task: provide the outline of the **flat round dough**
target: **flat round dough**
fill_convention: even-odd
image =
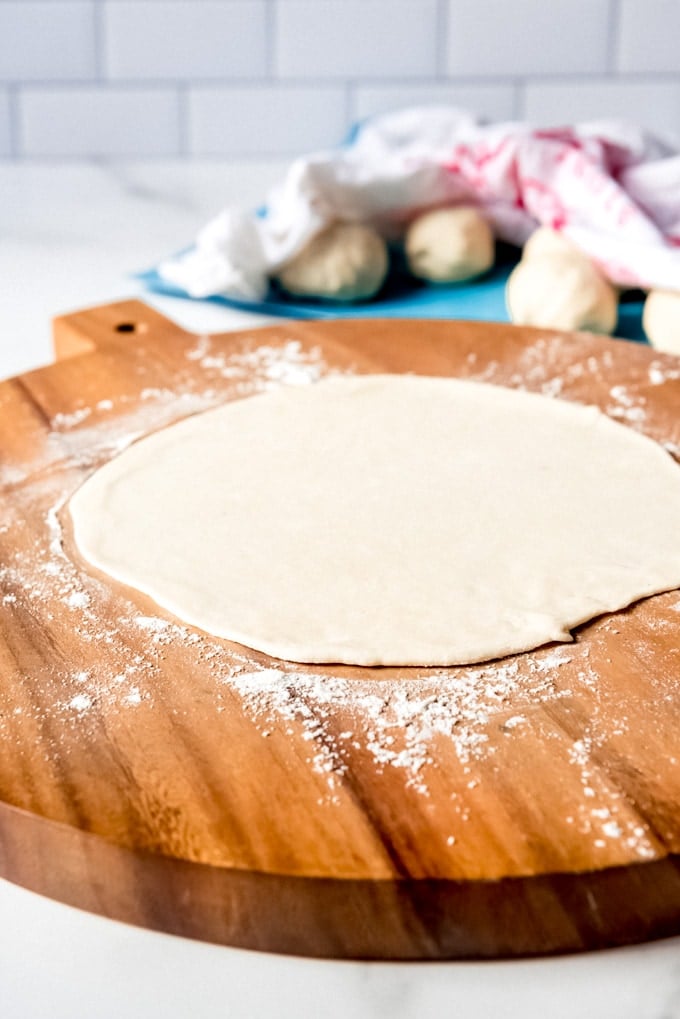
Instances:
[[[87,560],[193,625],[280,658],[306,663],[337,662],[365,665],[445,665],[471,663],[570,639],[569,629],[601,613],[622,608],[641,597],[680,586],[680,469],[659,445],[589,407],[499,387],[449,379],[378,375],[347,377],[251,397],[190,418],[143,439],[96,472],[75,494],[70,503],[76,544]]]

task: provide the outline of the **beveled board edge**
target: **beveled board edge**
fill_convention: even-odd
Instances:
[[[125,849],[90,834],[0,803],[0,877],[63,904],[143,928],[237,948],[324,959],[414,961],[506,959],[556,955],[635,944],[680,935],[680,856],[673,855],[659,861],[578,874],[554,874],[480,882],[428,880],[377,881],[313,879],[219,868]],[[370,913],[387,913],[396,921],[389,929],[372,923]]]

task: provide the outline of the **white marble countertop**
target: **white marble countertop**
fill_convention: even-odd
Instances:
[[[50,321],[55,315],[87,306],[139,295],[143,289],[131,275],[189,243],[202,225],[224,205],[233,202],[249,207],[256,204],[281,174],[282,163],[208,163],[155,162],[116,164],[0,164],[0,378],[27,370],[51,361]],[[144,298],[186,327],[198,331],[223,331],[268,320],[217,306],[148,295]]]
[[[318,962],[226,949],[144,931],[72,910],[0,881],[0,1014],[3,1019],[255,1019],[279,1019],[379,1019],[491,1019],[680,1019],[680,938],[635,948],[561,959],[501,963],[394,964]],[[140,294],[140,287],[128,275],[189,242],[203,222],[226,203],[256,204],[282,170],[278,164],[156,163],[109,165],[0,164],[0,378],[50,362],[50,318],[66,311]],[[149,302],[189,329],[217,332],[268,321],[221,308],[155,297]]]

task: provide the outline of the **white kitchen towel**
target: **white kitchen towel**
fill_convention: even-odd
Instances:
[[[680,290],[680,154],[662,141],[626,122],[600,121],[541,131],[519,122],[485,125],[469,114],[449,107],[413,108],[370,119],[357,127],[349,143],[337,149],[297,158],[258,214],[227,208],[201,231],[192,250],[159,266],[160,277],[196,298],[217,295],[244,300],[260,300],[267,292],[268,278],[303,248],[314,235],[335,220],[371,223],[388,239],[398,239],[414,216],[426,208],[463,203],[478,205],[500,239],[522,246],[539,224],[561,231],[598,264],[611,281],[622,286]]]

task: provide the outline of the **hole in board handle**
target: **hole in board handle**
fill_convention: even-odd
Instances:
[[[135,323],[129,322],[123,322],[115,325],[115,331],[119,333],[132,333],[136,331],[137,327]]]

